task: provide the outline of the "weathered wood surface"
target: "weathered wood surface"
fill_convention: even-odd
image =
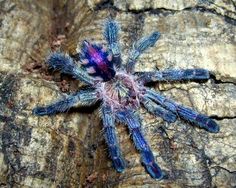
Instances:
[[[66,0],[56,1],[10,1],[2,0],[0,4],[0,152],[0,187],[7,187],[182,187],[236,187],[236,52],[235,38],[236,24],[235,1],[231,0],[197,1],[198,0],[184,1],[180,0],[172,1],[167,0],[163,1],[154,0],[150,2],[141,0],[121,1],[116,0],[110,1],[97,0],[81,1]],[[61,47],[63,51],[74,54],[77,43],[85,39],[105,42],[102,37],[102,26],[105,19],[110,16],[114,17],[121,25],[121,36],[123,59],[127,58],[128,49],[136,39],[155,30],[161,31],[162,36],[157,45],[142,56],[136,68],[138,70],[150,70],[172,68],[190,68],[199,67],[209,69],[216,76],[204,83],[193,83],[157,84],[153,86],[177,101],[215,118],[222,130],[217,134],[211,134],[190,125],[180,120],[173,124],[168,124],[150,115],[144,109],[139,110],[143,117],[143,127],[150,144],[154,152],[156,159],[167,175],[165,180],[159,181],[151,179],[139,162],[139,155],[136,151],[124,126],[118,125],[117,129],[121,147],[127,163],[127,169],[121,175],[115,172],[108,157],[97,110],[90,110],[85,112],[74,110],[67,113],[49,117],[36,117],[31,114],[31,110],[37,105],[47,104],[59,97],[62,92],[72,92],[80,87],[81,83],[63,75],[49,73],[45,65],[45,59],[50,52],[51,48]]]

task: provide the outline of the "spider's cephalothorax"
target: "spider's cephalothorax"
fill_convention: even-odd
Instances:
[[[127,109],[132,109],[134,110],[140,106],[139,97],[142,93],[143,88],[141,84],[136,80],[135,81],[135,77],[124,72],[120,72],[118,71],[113,79],[112,79],[107,82],[103,82],[97,89],[101,99],[102,97],[103,99],[103,103],[107,105],[112,107],[112,111],[115,112],[121,111]]]
[[[86,89],[82,90],[73,95],[69,95],[63,99],[45,107],[36,107],[32,112],[37,115],[51,115],[60,112],[64,112],[72,107],[83,106],[88,106],[94,104],[99,101],[102,101],[101,106],[101,117],[103,122],[104,134],[111,160],[115,169],[119,172],[123,172],[125,166],[125,162],[121,154],[115,131],[115,122],[116,120],[127,125],[135,145],[141,156],[141,161],[150,176],[156,179],[162,179],[163,173],[155,161],[155,158],[142,132],[140,119],[136,109],[142,106],[144,107],[151,113],[170,123],[174,122],[178,117],[210,132],[215,133],[219,132],[219,126],[211,119],[207,116],[176,103],[157,92],[146,87],[145,84],[149,82],[192,80],[200,80],[209,79],[209,71],[204,69],[195,69],[173,70],[146,72],[134,72],[134,66],[139,56],[148,48],[153,46],[160,37],[159,32],[154,32],[150,35],[141,39],[135,43],[129,55],[128,62],[125,64],[122,63],[118,38],[119,25],[113,20],[109,20],[105,23],[104,36],[108,44],[107,49],[101,45],[96,44],[92,44],[87,41],[83,41],[79,58],[81,66],[78,66],[71,57],[62,53],[55,52],[50,55],[47,61],[50,67],[63,73],[69,74],[90,86]]]

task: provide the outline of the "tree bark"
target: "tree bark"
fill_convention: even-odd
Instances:
[[[236,181],[236,72],[236,47],[235,43],[236,21],[235,2],[230,0],[224,1],[201,1],[193,0],[186,2],[181,0],[169,1],[115,0],[111,1],[101,0],[75,1],[71,0],[49,1],[8,1],[2,0],[0,4],[0,151],[0,186],[5,187],[236,187]],[[103,36],[103,22],[110,17],[114,18],[121,26],[120,40],[121,42],[123,63],[127,58],[129,49],[136,40],[154,31],[160,31],[161,37],[156,45],[141,56],[135,69],[141,71],[162,70],[174,68],[205,68],[211,71],[212,75],[209,81],[201,83],[192,82],[176,83],[155,83],[153,87],[174,100],[210,116],[218,122],[221,131],[215,135],[193,126],[188,122],[184,122],[179,119],[176,123],[168,124],[159,118],[151,115],[144,109],[140,109],[142,120],[143,129],[157,161],[166,174],[164,180],[158,181],[151,178],[145,171],[139,160],[140,156],[135,149],[125,126],[117,125],[120,145],[127,164],[125,172],[120,174],[113,169],[108,154],[102,132],[102,128],[97,109],[71,110],[67,113],[58,114],[54,116],[37,117],[32,114],[32,108],[48,104],[58,99],[64,93],[71,93],[78,90],[82,86],[81,82],[74,80],[69,76],[49,71],[44,63],[51,50],[60,49],[64,52],[73,55],[83,40],[92,40],[98,43],[105,43]]]

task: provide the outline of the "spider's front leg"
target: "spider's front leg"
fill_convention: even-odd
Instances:
[[[104,128],[103,129],[105,137],[106,142],[108,146],[108,149],[110,157],[111,157],[114,168],[119,172],[123,172],[123,171],[125,168],[125,163],[121,155],[120,149],[118,143],[116,135],[115,126],[115,122],[114,115],[112,112],[110,107],[104,105],[102,108],[102,116],[103,124]]]
[[[162,71],[144,72],[139,72],[135,73],[137,74],[139,78],[144,84],[149,82],[164,81],[179,81],[198,80],[205,80],[210,78],[210,74],[208,70],[204,69],[186,69],[182,70],[168,70]]]
[[[62,54],[64,53],[54,52],[48,57],[47,62],[50,68],[51,68],[55,70],[59,70],[63,73],[73,76],[76,79],[80,80],[89,85],[94,85],[95,81],[95,80],[73,62],[73,59],[68,55]]]
[[[33,109],[33,114],[40,116],[47,115],[52,115],[56,113],[64,112],[68,110],[72,107],[89,106],[93,105],[94,104],[99,100],[98,97],[97,92],[94,90],[82,90],[80,91],[74,95],[69,95],[64,98],[64,99],[59,100],[59,101],[47,106],[43,107],[37,107]]]
[[[141,102],[148,111],[153,114],[160,117],[164,120],[170,123],[172,123],[176,121],[177,117],[175,114],[168,110],[167,110],[159,105],[158,105],[147,97],[143,96],[141,99]]]
[[[151,90],[146,90],[146,92],[145,96],[149,98],[157,103],[161,105],[165,108],[175,113],[183,119],[189,121],[202,128],[210,132],[215,133],[219,132],[219,127],[216,122],[211,119],[207,116],[199,113],[191,109],[178,104],[170,100],[163,96],[158,93]]]
[[[146,170],[150,175],[153,178],[157,179],[161,179],[163,178],[163,174],[160,168],[155,161],[154,156],[150,148],[141,131],[141,124],[139,118],[135,116],[133,111],[127,111],[129,110],[122,112],[121,112],[117,114],[117,118],[122,122],[126,124],[127,124],[133,140],[136,147],[139,151],[141,155],[141,161],[143,165],[144,165]]]
[[[118,39],[119,27],[118,23],[116,21],[109,19],[105,22],[104,37],[108,43],[108,47],[112,54],[112,61],[116,67],[120,67],[121,65],[121,60],[120,47]]]
[[[133,45],[133,48],[130,53],[128,61],[126,65],[126,68],[127,72],[132,73],[133,73],[135,64],[139,56],[150,47],[154,46],[154,45],[160,37],[160,33],[158,32],[153,32],[150,36],[144,37],[138,41]]]

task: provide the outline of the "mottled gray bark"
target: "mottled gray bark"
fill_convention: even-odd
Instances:
[[[236,187],[236,70],[236,47],[235,43],[236,21],[235,1],[231,0],[199,1],[195,0],[187,1],[162,1],[154,0],[150,2],[141,0],[119,1],[90,0],[86,1],[43,1],[4,1],[0,2],[0,154],[0,186],[5,187],[178,187]],[[129,48],[135,40],[156,30],[160,31],[162,35],[157,45],[140,58],[135,70],[149,71],[157,69],[162,70],[170,68],[205,68],[210,70],[213,75],[209,81],[202,83],[194,82],[155,84],[155,89],[183,104],[213,117],[221,127],[220,133],[212,134],[192,126],[187,122],[179,120],[175,123],[168,124],[141,109],[140,112],[143,117],[143,127],[157,161],[167,175],[163,181],[155,181],[146,173],[139,160],[139,155],[133,145],[126,128],[120,125],[117,127],[121,148],[127,163],[127,168],[123,174],[117,173],[111,166],[102,133],[102,127],[96,109],[88,109],[84,112],[76,109],[64,114],[48,117],[34,117],[31,112],[34,107],[38,105],[48,104],[61,96],[62,92],[72,92],[78,89],[82,84],[65,75],[48,72],[45,63],[45,59],[50,52],[51,48],[60,48],[67,53],[74,54],[77,44],[86,39],[105,43],[102,34],[103,21],[110,16],[114,17],[121,25],[122,58],[126,60]]]

